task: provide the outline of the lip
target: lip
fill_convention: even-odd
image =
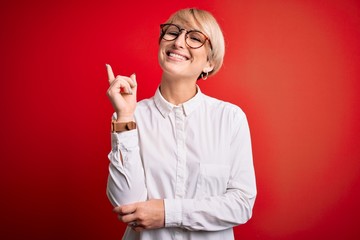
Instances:
[[[168,50],[167,52],[166,50],[166,55],[171,59],[177,61],[186,61],[190,59],[190,57],[186,54],[176,50]]]

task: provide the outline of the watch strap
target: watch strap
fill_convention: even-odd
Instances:
[[[111,126],[111,131],[114,132],[118,132],[129,131],[135,129],[136,129],[136,123],[134,121],[128,122],[120,122],[112,121]]]

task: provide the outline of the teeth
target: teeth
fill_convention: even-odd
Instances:
[[[173,53],[169,53],[169,56],[182,60],[186,60],[187,59],[183,56],[178,54]]]

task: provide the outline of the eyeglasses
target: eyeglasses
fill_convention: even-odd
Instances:
[[[185,38],[186,45],[193,49],[196,49],[202,47],[208,39],[211,47],[211,43],[209,38],[199,30],[189,30],[183,29],[179,26],[175,24],[162,24],[160,25],[161,31],[161,38],[167,41],[172,41],[176,39],[181,35],[182,31],[186,31]]]

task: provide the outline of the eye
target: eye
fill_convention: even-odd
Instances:
[[[202,42],[200,38],[194,37],[192,35],[191,40],[199,42]]]
[[[189,32],[189,37],[191,40],[192,41],[198,42],[202,43],[204,40],[204,36],[201,36],[203,35],[197,32]]]
[[[174,37],[179,35],[179,31],[175,31],[171,30],[170,32],[169,30],[165,33],[172,36],[174,36]]]

